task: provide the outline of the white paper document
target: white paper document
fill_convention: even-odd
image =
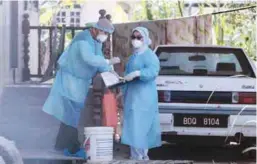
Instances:
[[[112,72],[103,72],[105,73],[101,73],[101,75],[106,86],[107,87],[109,87],[119,83],[122,83],[123,82],[123,78],[119,76],[119,75]]]

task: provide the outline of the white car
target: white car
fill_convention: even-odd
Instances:
[[[241,48],[224,47],[216,46],[198,46],[194,45],[188,46],[174,45],[176,46],[167,45],[163,46],[158,46],[155,51],[159,58],[161,67],[160,73],[157,79],[157,84],[159,100],[159,108],[162,133],[162,138],[164,141],[190,144],[202,144],[221,145],[233,142],[250,145],[256,143],[256,68],[254,63],[244,52]]]

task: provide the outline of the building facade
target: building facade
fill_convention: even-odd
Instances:
[[[73,4],[72,6],[68,7],[63,7],[58,13],[56,17],[56,21],[58,25],[75,26],[81,26],[81,13],[83,9],[81,4]]]

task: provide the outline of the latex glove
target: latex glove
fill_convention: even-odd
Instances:
[[[130,73],[124,77],[125,81],[131,81],[135,78],[140,76],[140,71],[135,71]]]
[[[114,57],[108,60],[107,61],[109,65],[112,65],[120,63],[120,58],[118,57]]]

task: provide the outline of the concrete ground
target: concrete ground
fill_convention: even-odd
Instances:
[[[81,160],[75,158],[65,157],[62,152],[58,152],[53,149],[54,147],[56,136],[59,128],[60,122],[54,118],[48,115],[42,111],[42,107],[50,91],[51,85],[47,84],[40,85],[34,84],[22,84],[20,85],[11,85],[4,88],[3,93],[0,99],[0,135],[10,140],[14,141],[19,149],[24,160],[28,162],[25,163],[31,163],[36,164],[35,161],[39,162],[43,160],[45,161],[44,164],[50,163],[53,164],[52,159],[65,161],[66,160]],[[116,145],[114,153],[114,159],[113,163],[131,163],[131,161],[127,160],[129,156],[129,149],[125,146],[120,145]],[[82,143],[84,136],[83,131],[85,120],[90,119],[90,113],[88,113],[84,110],[81,115],[81,119],[79,129],[79,138]],[[90,101],[90,97],[88,100]]]

